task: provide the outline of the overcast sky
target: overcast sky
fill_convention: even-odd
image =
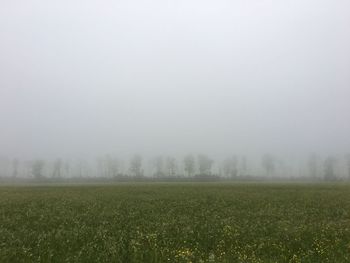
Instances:
[[[234,153],[259,154],[267,152],[279,154],[337,153],[350,151],[350,2],[346,0],[210,0],[156,0],[92,1],[62,0],[58,1],[4,0],[0,2],[0,155],[22,158],[96,156],[107,153],[125,155],[137,152],[148,155],[197,153],[202,152],[215,156]]]

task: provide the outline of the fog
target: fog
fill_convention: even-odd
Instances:
[[[17,1],[3,1],[0,5],[0,156],[25,160],[65,158],[70,159],[92,159],[108,154],[127,159],[136,153],[150,158],[159,155],[183,156],[187,154],[206,154],[215,160],[236,154],[255,159],[267,152],[291,160],[302,159],[312,153],[341,156],[350,151],[350,29],[350,2],[345,0],[243,1],[203,1],[195,0],[163,1],[91,1]]]

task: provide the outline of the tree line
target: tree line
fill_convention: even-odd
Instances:
[[[48,178],[56,179],[73,177],[77,178],[96,177],[113,179],[124,178],[144,178],[144,177],[157,179],[172,178],[214,178],[237,179],[250,177],[273,178],[300,177],[315,180],[320,180],[333,181],[339,179],[346,179],[350,180],[350,153],[339,157],[332,156],[322,157],[316,154],[310,154],[303,163],[296,168],[291,165],[286,161],[270,154],[264,154],[259,161],[254,163],[244,156],[232,155],[220,160],[215,160],[204,154],[188,154],[181,158],[177,158],[173,156],[163,156],[161,155],[148,159],[143,158],[141,154],[136,154],[125,160],[107,154],[91,162],[81,159],[73,161],[65,160],[60,158],[50,161],[39,159],[27,161],[22,161],[18,159],[0,158],[0,176],[14,178],[31,178],[37,180]]]

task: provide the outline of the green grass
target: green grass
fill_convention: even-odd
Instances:
[[[350,262],[350,185],[254,184],[223,184],[205,183],[163,184],[154,184],[125,184],[106,186],[70,186],[0,187],[0,262]]]

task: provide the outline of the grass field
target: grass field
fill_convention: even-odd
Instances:
[[[315,185],[289,184],[232,184],[204,183],[164,184],[125,184],[105,186],[47,186],[25,187],[0,187],[0,262],[350,262],[350,186],[321,184]]]

